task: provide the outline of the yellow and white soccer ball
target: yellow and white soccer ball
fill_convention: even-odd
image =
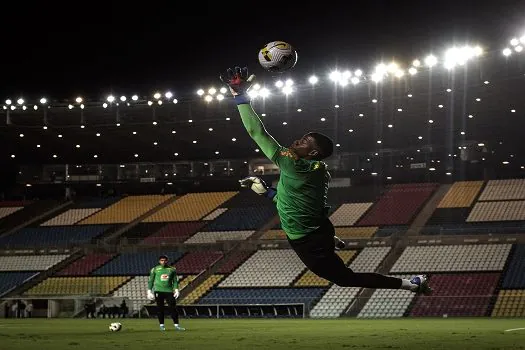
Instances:
[[[296,50],[289,44],[283,41],[272,41],[264,46],[259,52],[258,58],[260,63],[263,68],[271,72],[284,72],[292,68],[296,65],[298,57]]]
[[[109,330],[113,332],[117,332],[121,330],[122,328],[122,324],[118,322],[114,322],[109,325]]]

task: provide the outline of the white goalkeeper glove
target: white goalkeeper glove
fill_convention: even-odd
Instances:
[[[153,292],[151,291],[153,290],[148,289],[147,292],[147,299],[151,301],[155,300],[155,296]]]
[[[249,188],[257,194],[262,195],[271,199],[278,193],[275,189],[268,186],[266,184],[263,180],[258,177],[250,176],[238,181],[242,187]]]
[[[173,293],[174,298],[177,299],[178,299],[178,298],[180,294],[179,289],[175,289]]]

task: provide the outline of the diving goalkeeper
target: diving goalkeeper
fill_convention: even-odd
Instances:
[[[263,153],[280,168],[280,176],[277,189],[266,195],[271,196],[276,204],[282,227],[292,248],[305,265],[315,274],[340,286],[393,289],[405,289],[418,293],[427,294],[431,292],[428,275],[417,275],[409,280],[387,276],[375,273],[357,273],[346,267],[343,261],[335,252],[335,230],[327,215],[326,205],[330,176],[326,164],[322,160],[333,154],[333,144],[330,138],[320,133],[312,132],[308,133],[288,147],[281,146],[267,131],[250,103],[250,98],[247,93],[253,83],[254,75],[249,76],[247,68],[236,68],[227,70],[226,74],[221,76],[221,80],[228,86],[233,96],[240,114],[242,122],[251,138],[255,141]]]
[[[179,296],[178,282],[178,278],[176,273],[176,269],[168,264],[169,260],[166,255],[159,256],[159,264],[151,269],[148,282],[147,298],[152,301],[155,300],[157,304],[157,314],[161,332],[165,330],[164,320],[165,306],[165,301],[167,302],[172,319],[176,330],[180,331],[184,331],[185,329],[179,325],[179,318],[178,311],[176,307],[176,300]]]

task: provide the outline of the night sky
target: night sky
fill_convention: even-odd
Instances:
[[[250,7],[236,1],[197,1],[191,6],[179,1],[154,2],[63,2],[68,5],[40,2],[29,5],[24,2],[4,8],[0,25],[2,32],[2,81],[0,92],[2,98],[22,96],[31,99],[47,96],[57,99],[70,99],[78,95],[99,100],[109,92],[149,94],[158,89],[170,89],[177,94],[192,93],[199,85],[212,83],[221,71],[232,64],[247,65],[262,74],[257,64],[257,52],[262,45],[273,40],[289,41],[299,51],[299,61],[294,73],[326,73],[338,64],[368,70],[382,58],[408,60],[428,54],[432,50],[439,53],[455,42],[463,44],[467,41],[497,50],[525,26],[525,12],[519,1],[433,1],[412,1],[370,0],[366,1],[317,1],[315,5],[277,1],[258,1]]]

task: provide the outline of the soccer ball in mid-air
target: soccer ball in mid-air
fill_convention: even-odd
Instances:
[[[116,323],[111,323],[109,327],[109,330],[113,332],[117,332],[121,330],[122,328],[122,324],[118,322],[114,322]]]
[[[294,67],[297,61],[298,57],[296,50],[289,44],[285,42],[281,41],[274,41],[265,45],[259,52],[258,59],[263,68],[271,72],[284,72]]]

